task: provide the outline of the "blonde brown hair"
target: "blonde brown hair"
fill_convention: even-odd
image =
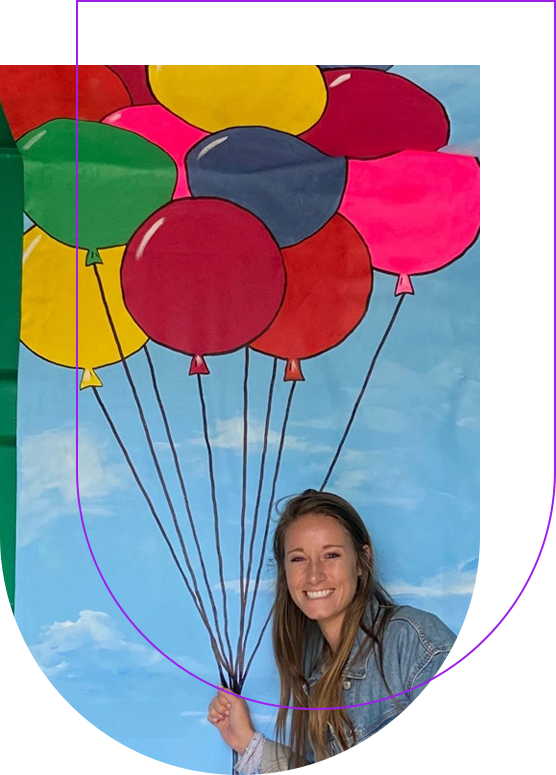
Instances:
[[[324,710],[292,710],[289,742],[285,741],[288,709],[280,707],[276,723],[276,737],[292,749],[289,768],[304,766],[307,749],[311,747],[316,761],[333,756],[328,737],[329,722],[343,750],[349,747],[346,724],[354,737],[353,724],[346,710],[328,710],[342,705],[342,675],[360,627],[370,636],[362,644],[363,648],[376,646],[380,670],[387,685],[382,666],[382,634],[395,604],[377,580],[372,543],[367,528],[357,511],[348,501],[332,493],[307,490],[302,494],[289,499],[280,510],[273,541],[273,561],[277,568],[277,572],[272,634],[274,654],[280,677],[280,705],[319,708]],[[350,535],[356,552],[358,568],[361,572],[355,594],[346,611],[343,622],[337,651],[334,655],[320,632],[317,622],[306,617],[293,600],[287,586],[285,564],[285,537],[287,529],[298,519],[309,514],[332,516],[338,520]],[[362,621],[369,602],[373,597],[382,608],[382,616],[368,625]],[[308,695],[304,689],[304,683],[320,659],[323,673]],[[364,545],[369,545],[370,553],[365,552]]]

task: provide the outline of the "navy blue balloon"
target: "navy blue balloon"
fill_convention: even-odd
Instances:
[[[265,127],[241,127],[221,131],[203,139],[190,150],[186,158],[188,182],[193,196],[222,198],[239,205],[250,211],[266,224],[281,247],[297,244],[316,232],[336,213],[343,195],[347,172],[346,158],[328,156],[302,140],[289,134]]]

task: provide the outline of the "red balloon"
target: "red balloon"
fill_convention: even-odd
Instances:
[[[328,89],[328,100],[326,110],[318,123],[300,137],[329,155],[363,159],[375,158],[410,149],[435,151],[448,143],[450,131],[449,119],[443,106],[437,99],[417,85],[398,75],[370,69],[351,68],[330,70],[323,73]]]
[[[366,240],[372,252],[374,269],[400,276],[395,294],[413,293],[410,275],[428,273],[439,270],[464,254],[478,236],[480,217],[480,169],[476,158],[461,155],[407,151],[387,158],[371,161],[349,161],[348,180],[340,210],[357,228]]]
[[[76,118],[76,75],[75,66],[65,65],[7,65],[0,67],[0,100],[15,139],[48,121],[58,118]],[[114,110],[131,105],[130,97],[121,79],[104,65],[82,65],[78,67],[79,89],[79,109],[78,118],[84,120],[99,121]]]
[[[193,356],[189,374],[209,373],[203,356],[230,352],[246,345],[262,333],[272,322],[282,302],[285,286],[285,270],[278,245],[267,228],[256,216],[235,204],[220,199],[199,198],[176,200],[155,212],[135,233],[125,251],[122,266],[122,288],[127,309],[140,327],[151,339],[167,347]]]
[[[338,345],[354,330],[366,313],[372,289],[372,265],[368,247],[354,226],[342,215],[335,215],[320,231],[297,245],[282,250],[287,280],[284,302],[270,328],[250,345],[253,349],[272,356],[287,360],[285,381],[304,380],[299,361],[322,353]]]
[[[112,70],[121,78],[131,96],[134,105],[147,105],[156,103],[156,99],[151,92],[148,85],[147,74],[147,65],[106,65]]]

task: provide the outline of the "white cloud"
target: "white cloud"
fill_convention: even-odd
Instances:
[[[415,510],[425,499],[425,489],[418,484],[409,480],[402,472],[410,470],[407,459],[413,454],[411,450],[400,447],[391,447],[387,450],[370,450],[366,451],[348,450],[342,453],[341,462],[331,480],[330,488],[344,497],[360,504],[380,504],[408,510]]]
[[[403,596],[415,596],[425,598],[436,598],[452,596],[472,596],[476,578],[476,569],[464,571],[467,561],[455,567],[445,568],[434,576],[422,579],[419,583],[408,582],[400,579],[394,580],[387,584],[387,589],[394,597]]]
[[[50,677],[65,673],[72,663],[72,655],[76,655],[83,650],[104,653],[101,661],[107,669],[113,669],[122,664],[145,667],[151,667],[159,663],[164,659],[161,654],[149,646],[130,642],[121,634],[112,619],[104,612],[83,610],[76,621],[55,622],[42,630],[39,644],[30,646],[31,652],[44,673]]]
[[[102,672],[116,672],[133,668],[158,672],[166,671],[175,676],[176,667],[148,643],[133,643],[121,633],[116,623],[108,614],[99,611],[83,610],[75,621],[56,622],[42,629],[39,643],[30,646],[30,650],[38,663],[46,674],[51,676],[63,673],[68,677],[73,677],[66,671],[70,667],[78,672],[83,667],[87,675],[93,675],[95,670]],[[187,654],[172,655],[177,663],[183,665],[193,674],[214,677],[214,669],[212,663],[205,664]]]
[[[243,440],[244,428],[243,417],[237,416],[235,417],[216,421],[216,433],[211,436],[211,444],[213,448],[230,449],[243,451]],[[334,450],[328,445],[317,444],[307,439],[287,434],[284,448],[299,451],[308,451],[314,453],[327,453]],[[252,449],[262,445],[264,438],[264,422],[250,418],[248,429],[248,448]],[[269,446],[278,445],[280,438],[280,433],[269,429],[268,440]],[[194,446],[205,446],[205,438],[195,438],[190,440]]]
[[[62,515],[78,513],[76,481],[76,456],[75,431],[71,429],[51,429],[38,434],[24,437],[21,444],[21,460],[20,464],[21,482],[18,527],[18,543],[23,546],[37,538],[47,525]],[[123,464],[112,464],[108,463],[107,442],[98,440],[87,428],[79,430],[79,488],[84,510],[91,514],[105,516],[111,513],[110,508],[99,504],[98,500],[106,497],[123,486]]]

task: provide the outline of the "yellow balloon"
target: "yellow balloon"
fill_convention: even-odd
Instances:
[[[326,106],[327,96],[326,86],[320,70],[314,65],[149,65],[149,81],[155,97],[171,111],[193,125],[209,132],[215,132],[226,128],[240,126],[263,126],[297,135],[307,130],[319,120]]]
[[[76,368],[76,264],[75,249],[60,243],[35,226],[25,233],[23,250],[21,339],[30,350],[49,361],[63,366]],[[100,251],[103,263],[92,266],[85,265],[87,251],[79,251],[78,271],[77,275],[79,308],[79,367],[84,369],[80,388],[103,385],[94,369],[121,361],[94,269],[99,273],[112,319],[125,356],[130,355],[142,348],[147,340],[146,334],[135,324],[124,305],[120,279],[120,269],[125,247],[117,247]]]

